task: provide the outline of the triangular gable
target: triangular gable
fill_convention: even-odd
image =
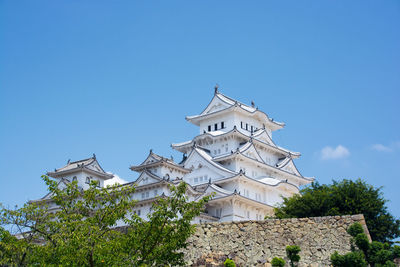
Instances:
[[[252,142],[248,142],[239,149],[240,152],[244,155],[248,157],[258,161],[264,163],[263,159],[262,159],[257,150]]]
[[[145,185],[162,181],[162,179],[157,176],[146,171],[142,171],[135,183],[136,184],[139,186]]]
[[[184,168],[191,169],[193,166],[193,169],[198,169],[200,165],[200,167],[205,167],[209,168],[209,170],[214,172],[224,177],[230,175],[235,174],[235,172],[228,169],[227,169],[221,165],[213,161],[212,162],[212,157],[204,151],[198,148],[193,148],[189,155],[188,156],[184,164]]]
[[[292,159],[290,159],[285,165],[281,167],[281,169],[294,174],[298,176],[299,176],[303,177],[302,176],[295,165]]]
[[[85,167],[92,170],[102,173],[104,173],[104,171],[101,167],[97,161],[98,160],[93,160],[93,162],[86,166]]]
[[[265,130],[263,130],[259,133],[257,133],[253,135],[253,138],[267,144],[274,146],[276,146],[276,145],[268,134]]]
[[[139,166],[144,165],[145,165],[157,162],[161,160],[160,156],[157,155],[153,153],[150,153],[148,156]]]
[[[217,98],[217,94],[216,94],[208,105],[203,111],[200,115],[203,115],[225,109],[232,106],[223,101],[218,97]]]
[[[198,199],[212,194],[213,195],[213,199],[218,198],[225,197],[232,194],[232,192],[227,191],[221,188],[220,187],[213,184],[209,184],[205,190],[204,190],[203,194],[198,197]]]

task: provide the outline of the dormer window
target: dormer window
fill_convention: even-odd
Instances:
[[[212,131],[211,130],[211,125],[208,125],[208,132]]]
[[[225,127],[224,122],[221,122],[221,129],[224,129]]]
[[[218,130],[218,124],[216,124],[218,123],[214,124],[214,129],[215,131]]]

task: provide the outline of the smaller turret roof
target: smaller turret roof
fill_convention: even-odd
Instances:
[[[69,159],[66,165],[58,169],[56,169],[52,172],[47,172],[47,175],[54,178],[58,178],[70,174],[77,172],[84,171],[98,176],[104,179],[111,179],[114,175],[105,172],[100,165],[97,160],[95,154],[93,154],[93,156],[89,158],[71,162]]]
[[[183,167],[174,162],[173,159],[169,159],[156,154],[151,149],[150,152],[147,158],[140,164],[135,166],[131,166],[130,168],[133,172],[134,171],[140,172],[148,168],[156,167],[157,166],[164,165],[168,167],[173,168],[180,171],[184,173],[186,173],[190,172],[190,170]]]

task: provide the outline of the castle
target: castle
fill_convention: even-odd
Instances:
[[[146,159],[138,165],[129,167],[133,171],[138,172],[138,177],[135,182],[125,183],[124,186],[136,186],[136,190],[132,197],[138,200],[135,212],[144,219],[151,210],[152,203],[158,196],[170,194],[168,184],[177,184],[184,181],[188,184],[187,195],[189,200],[195,200],[209,194],[214,194],[213,198],[207,203],[205,212],[196,218],[195,222],[201,222],[253,220],[260,220],[269,215],[273,215],[273,208],[282,201],[282,197],[288,197],[299,192],[299,187],[310,183],[315,179],[302,176],[296,167],[293,160],[300,157],[300,153],[291,151],[277,145],[272,139],[273,132],[284,127],[284,123],[277,122],[270,118],[267,114],[255,107],[254,102],[250,105],[246,105],[228,97],[218,91],[216,86],[213,98],[203,111],[199,115],[187,116],[185,120],[199,127],[199,134],[191,140],[185,142],[172,144],[172,148],[183,153],[183,160],[178,163],[170,159],[158,155],[151,150]],[[105,172],[101,167],[94,154],[91,158],[72,162],[68,161],[67,165],[47,174],[58,180],[62,184],[76,180],[79,186],[84,189],[88,187],[92,180],[97,181],[99,187],[103,187],[113,181],[113,175]],[[46,195],[42,200],[50,197]]]

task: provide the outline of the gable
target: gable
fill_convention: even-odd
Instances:
[[[135,183],[139,186],[140,186],[144,185],[158,182],[162,180],[162,179],[150,174],[145,171],[143,172],[142,172],[138,178]]]
[[[86,168],[99,172],[104,172],[103,170],[100,166],[97,161],[93,161],[92,163],[86,166]]]
[[[152,163],[157,162],[160,160],[158,159],[152,154],[151,153],[141,165],[151,164]]]
[[[286,171],[294,174],[298,176],[301,176],[300,172],[299,172],[294,164],[293,160],[290,160],[282,169]]]
[[[272,140],[268,134],[267,134],[265,130],[262,133],[256,136],[254,136],[255,139],[267,144],[275,146],[274,142]]]
[[[244,145],[240,151],[242,154],[248,157],[263,163],[265,162],[263,160],[256,149],[252,143],[247,143],[249,144]]]
[[[214,97],[206,108],[201,114],[202,115],[215,112],[221,110],[225,109],[231,106],[224,102],[222,100],[215,96]]]
[[[185,162],[185,163],[184,167],[188,169],[192,169],[192,172],[186,176],[192,174],[193,170],[200,169],[204,167],[205,167],[209,168],[206,170],[217,174],[222,177],[223,176],[234,174],[234,172],[225,168],[221,165],[212,161],[212,157],[204,151],[200,149],[196,148],[194,148],[189,155]]]

